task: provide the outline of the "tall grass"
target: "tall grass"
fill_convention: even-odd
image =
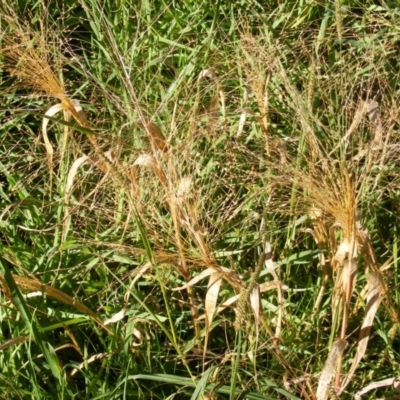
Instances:
[[[2,99],[0,215],[1,232],[0,385],[5,398],[185,398],[312,399],[343,398],[393,395],[398,369],[398,312],[399,304],[397,247],[398,159],[398,14],[390,7],[352,2],[317,3],[271,2],[270,6],[197,3],[188,1],[181,4],[108,2],[80,0],[78,4],[32,3],[30,9],[1,5],[1,35]]]

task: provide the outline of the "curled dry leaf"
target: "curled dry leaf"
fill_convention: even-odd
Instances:
[[[45,147],[49,162],[49,165],[52,166],[52,159],[54,152],[53,147],[48,137],[47,131],[47,127],[50,119],[46,117],[53,117],[61,111],[63,111],[65,120],[69,120],[71,115],[70,108],[71,107],[64,103],[61,103],[54,105],[47,110],[44,117],[42,121],[42,133],[44,141]],[[74,108],[81,117],[85,116],[82,108],[78,100],[72,100],[71,103]]]
[[[125,317],[127,309],[125,305],[119,312],[115,314],[110,318],[105,321],[104,320],[104,325],[108,325],[114,323],[115,323],[121,320]]]
[[[208,340],[212,322],[214,315],[216,307],[218,296],[222,281],[221,277],[221,273],[217,272],[213,272],[210,276],[205,300],[206,329],[204,344],[203,357],[203,366],[205,363],[205,357],[208,345]]]
[[[138,329],[134,328],[133,327],[132,334],[140,341],[138,342],[132,342],[131,347],[138,347],[142,345],[143,343],[143,339],[142,334]]]
[[[77,172],[80,167],[90,162],[90,160],[88,156],[85,155],[75,160],[68,173],[65,191],[65,200],[66,204],[68,204],[70,195]]]
[[[217,77],[215,73],[215,72],[214,68],[207,68],[209,69],[205,69],[199,73],[199,78],[203,78],[207,77],[212,79],[216,79]]]
[[[368,385],[359,391],[354,396],[356,400],[361,400],[361,396],[362,396],[372,390],[374,390],[382,387],[393,386],[398,394],[400,392],[399,388],[400,390],[399,384],[400,380],[400,376],[392,378],[390,378],[379,381],[374,382]],[[398,399],[398,397],[397,396],[392,399]]]
[[[265,243],[264,253],[265,251],[265,260],[264,262],[267,270],[275,279],[276,273],[275,274],[274,264],[272,258],[272,254],[271,245],[267,240]]]
[[[164,152],[168,150],[167,142],[161,130],[158,126],[146,119],[143,119],[143,121],[140,121],[139,124],[144,127],[149,137],[153,142],[158,149]]]
[[[344,239],[339,246],[339,247],[336,252],[334,257],[334,261],[340,266],[343,266],[345,258],[346,259],[356,259],[357,257],[357,246],[355,242],[353,241],[349,241],[348,239]]]
[[[46,111],[45,116],[42,121],[42,133],[49,164],[49,168],[52,168],[52,160],[54,152],[53,148],[47,134],[47,127],[50,120],[45,117],[52,117],[61,111],[67,111],[67,109],[65,105],[60,103],[52,106]]]
[[[349,302],[355,287],[357,275],[357,265],[355,259],[345,260],[343,264],[343,268],[341,270],[340,281],[342,285],[342,290],[345,296],[346,305]]]

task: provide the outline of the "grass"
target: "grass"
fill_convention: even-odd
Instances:
[[[247,2],[243,4],[147,1],[139,4],[82,0],[61,5],[30,2],[13,8],[1,2],[1,48],[0,233],[0,386],[4,398],[74,398],[307,399],[393,397],[393,383],[398,374],[399,317],[397,204],[398,200],[398,15],[396,7],[370,2],[270,2],[268,6]]]

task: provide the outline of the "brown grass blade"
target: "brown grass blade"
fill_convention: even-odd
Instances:
[[[50,297],[55,299],[76,309],[89,317],[109,333],[112,334],[112,332],[94,312],[86,306],[70,296],[61,291],[50,286],[42,283],[41,281],[31,278],[17,275],[13,274],[13,278],[20,289],[24,291],[34,292],[39,291]],[[12,295],[11,297],[10,291],[2,275],[0,273],[0,283],[8,298],[12,300]]]
[[[331,383],[335,375],[336,371],[336,367],[338,363],[341,358],[347,343],[346,341],[341,339],[337,339],[333,344],[326,361],[323,369],[320,376],[316,396],[317,400],[328,400],[331,387]]]
[[[158,126],[146,119],[144,119],[138,123],[144,128],[147,133],[149,138],[159,150],[163,152],[167,152],[168,150],[168,144],[165,137],[162,132],[160,128]]]
[[[205,361],[205,357],[208,345],[209,334],[214,314],[215,313],[218,296],[222,281],[221,274],[217,272],[213,272],[210,276],[205,302],[206,327],[205,337],[204,341],[203,358],[203,370],[204,372]]]
[[[2,351],[16,344],[22,343],[27,341],[34,340],[29,336],[19,336],[8,340],[1,344],[0,345],[0,351]]]
[[[50,120],[45,117],[52,117],[61,111],[65,111],[67,110],[65,106],[62,103],[51,106],[46,112],[42,122],[42,133],[46,151],[50,171],[52,171],[52,167],[53,163],[52,161],[54,152],[53,147],[48,137],[47,131],[47,127]]]
[[[193,278],[183,286],[171,289],[171,290],[176,291],[180,291],[188,288],[189,287],[193,286],[203,279],[215,273],[219,274],[222,278],[224,277],[224,273],[227,274],[233,272],[229,269],[224,267],[220,267],[220,271],[216,271],[215,269],[209,268],[203,270],[200,274]]]
[[[90,161],[89,157],[86,155],[84,155],[75,160],[70,169],[68,173],[66,185],[65,190],[65,201],[67,205],[69,203],[69,199],[72,189],[74,183],[75,177],[80,167],[84,165],[89,163]]]
[[[108,319],[104,321],[104,325],[107,325],[112,324],[118,322],[124,318],[126,314],[127,308],[128,307],[123,307],[120,311],[116,313],[111,317]]]
[[[215,316],[219,314],[227,308],[234,304],[240,296],[238,293],[237,295],[233,296],[227,300],[222,304],[215,310],[214,315]],[[206,317],[205,313],[204,315],[201,315],[198,319],[199,321],[205,319]]]
[[[110,354],[106,353],[100,353],[92,356],[88,359],[81,363],[78,367],[73,369],[70,374],[71,377],[75,375],[79,370],[85,367],[85,365],[87,365],[95,361],[103,358],[108,356]]]
[[[375,390],[382,387],[393,386],[396,392],[400,394],[400,376],[397,377],[384,379],[384,380],[374,382],[368,385],[359,391],[355,394],[355,400],[361,400],[361,396],[362,396],[370,391]],[[396,400],[400,397],[396,396],[386,400]]]
[[[383,298],[381,295],[381,281],[378,273],[371,273],[368,282],[368,292],[366,312],[359,335],[359,340],[356,355],[353,360],[351,367],[345,378],[338,395],[341,394],[351,381],[352,378],[359,363],[365,354],[367,347],[374,318],[377,311]]]
[[[206,321],[207,333],[211,325],[216,308],[217,301],[222,281],[221,274],[217,272],[213,272],[210,276],[208,284],[208,288],[205,300]]]

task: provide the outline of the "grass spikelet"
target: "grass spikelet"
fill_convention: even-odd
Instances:
[[[343,29],[343,16],[341,8],[342,7],[341,2],[340,0],[335,0],[334,2],[335,16],[335,21],[337,34],[340,41],[343,39],[344,30]]]

